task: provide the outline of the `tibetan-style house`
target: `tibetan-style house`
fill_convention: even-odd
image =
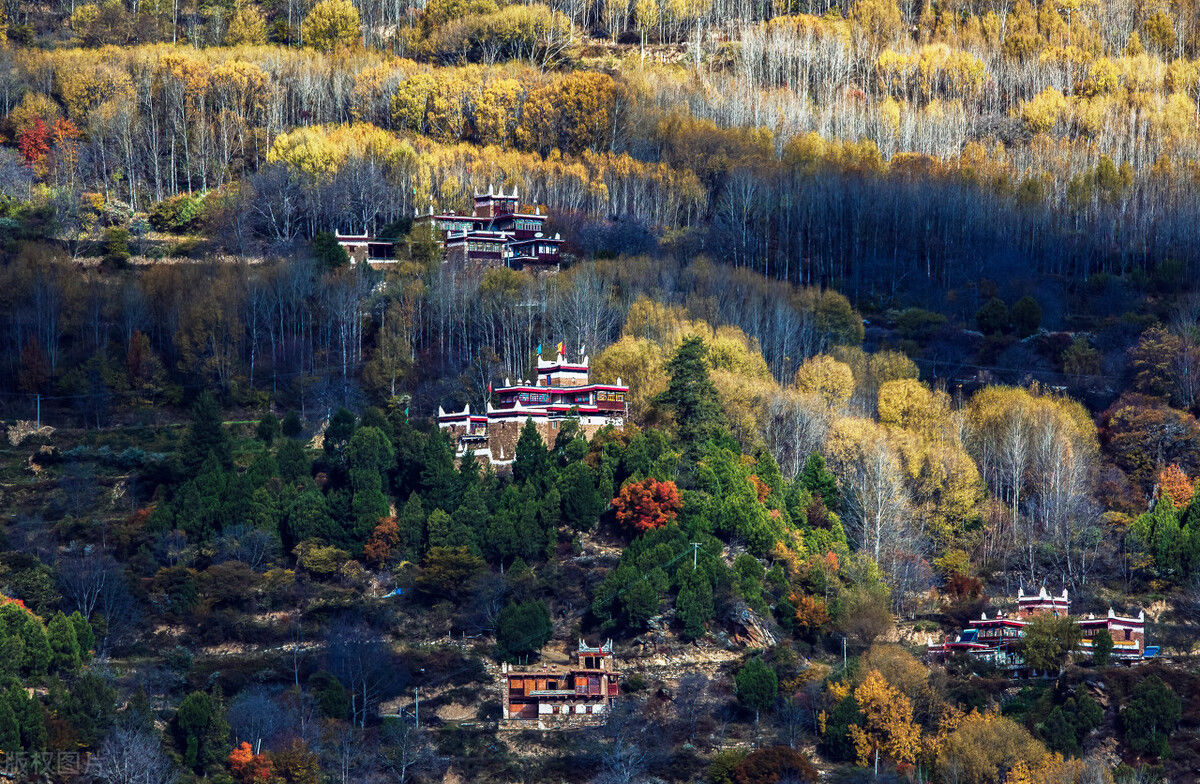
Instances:
[[[413,227],[428,225],[444,251],[444,260],[459,268],[480,269],[503,267],[540,273],[553,273],[559,270],[561,238],[559,234],[550,235],[544,226],[548,217],[537,205],[530,209],[521,205],[517,190],[493,192],[490,188],[487,192],[474,194],[472,213],[463,215],[453,211],[435,213],[432,203],[425,214],[414,212]],[[335,234],[337,241],[346,251],[352,262],[377,264],[394,261],[394,245],[393,241],[373,239],[365,235],[349,235]]]
[[[553,445],[561,428],[568,419],[575,419],[585,437],[590,438],[603,427],[610,426],[623,429],[627,414],[628,389],[619,378],[615,384],[599,384],[590,382],[589,361],[586,355],[575,361],[568,360],[561,343],[553,361],[538,357],[536,379],[512,381],[506,378],[504,386],[497,388],[483,413],[473,415],[469,404],[461,411],[448,413],[439,407],[437,417],[438,426],[449,431],[459,459],[470,453],[480,462],[497,466],[508,466],[514,461],[520,432],[527,421],[532,421],[546,445]]]
[[[614,666],[612,640],[593,648],[580,639],[577,651],[573,651],[567,666],[545,665],[526,667],[504,664],[501,673],[503,679],[504,699],[502,717],[506,719],[547,721],[575,716],[605,714],[618,696],[618,686],[621,674]]]
[[[1018,642],[1031,619],[1037,615],[1070,616],[1068,593],[1065,588],[1060,596],[1052,595],[1043,587],[1038,594],[1018,594],[1016,615],[1001,611],[989,618],[985,611],[978,620],[971,621],[955,638],[928,647],[928,658],[942,661],[957,653],[963,653],[995,665],[1015,675],[1027,670],[1019,651]],[[1156,648],[1146,649],[1144,632],[1145,620],[1144,610],[1136,617],[1119,616],[1110,607],[1107,616],[1097,617],[1093,615],[1076,619],[1083,634],[1079,651],[1090,654],[1096,634],[1103,629],[1109,631],[1114,644],[1110,658],[1115,662],[1132,663],[1154,655]]]

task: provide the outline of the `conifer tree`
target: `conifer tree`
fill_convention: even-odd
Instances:
[[[11,755],[21,751],[20,734],[20,728],[16,717],[7,700],[0,700],[0,750],[6,755]]]
[[[778,693],[778,678],[775,672],[758,657],[753,657],[738,672],[735,677],[736,690],[739,701],[755,712],[756,723],[762,710],[770,708],[774,703]]]
[[[206,391],[199,395],[192,407],[192,419],[185,440],[182,451],[183,464],[191,476],[212,457],[219,467],[226,469],[232,466],[232,454],[230,441],[221,419],[221,410],[215,397],[210,392]]]
[[[414,561],[418,559],[423,550],[425,523],[425,513],[420,496],[414,490],[399,513],[397,522],[399,545],[407,559]]]
[[[461,540],[452,542],[453,545],[466,545],[477,555],[479,548],[478,544],[486,529],[489,515],[483,492],[478,484],[473,484],[467,488],[458,507],[451,516],[453,537]]]
[[[91,652],[95,646],[96,640],[94,631],[88,620],[77,610],[68,615],[68,619],[74,627],[79,647],[81,660],[86,662],[91,656]]]
[[[519,604],[511,603],[499,612],[497,619],[497,656],[501,661],[514,662],[536,654],[548,641],[553,631],[553,627],[546,604],[540,600],[531,600]]]
[[[676,601],[676,613],[683,625],[685,634],[690,638],[695,639],[704,635],[706,623],[713,618],[715,614],[712,587],[708,577],[701,571],[688,568],[681,575],[681,586]]]
[[[813,452],[807,459],[803,468],[797,479],[802,487],[813,495],[820,496],[827,508],[834,510],[838,509],[839,494],[836,479],[827,469],[824,457],[819,452]]]
[[[564,469],[559,478],[559,484],[562,500],[562,514],[563,522],[574,530],[589,531],[594,528],[604,509],[605,499],[598,495],[593,470],[584,462],[573,462]]]
[[[33,675],[43,675],[47,673],[52,659],[52,654],[47,637],[46,630],[40,620],[27,613],[20,632],[24,643],[24,670]]]
[[[354,433],[345,449],[345,462],[352,495],[351,507],[354,523],[351,539],[358,545],[364,543],[381,518],[387,516],[389,509],[388,499],[383,490],[385,474],[394,466],[394,452],[390,441],[382,431],[375,427],[360,427]]]
[[[291,437],[287,437],[281,442],[276,451],[276,464],[280,478],[286,482],[295,483],[310,476],[312,462],[306,453],[302,443]]]
[[[702,337],[689,337],[683,341],[667,365],[669,377],[668,387],[657,399],[658,404],[670,410],[674,416],[676,433],[685,450],[685,455],[695,458],[701,444],[725,424],[725,417],[719,401],[716,389],[710,378],[706,358],[707,350]]]
[[[540,486],[547,479],[551,461],[549,452],[536,427],[531,419],[527,419],[522,429],[516,448],[516,453],[513,469],[513,476],[516,481],[523,484],[533,482]]]
[[[50,666],[53,671],[63,673],[72,673],[80,666],[81,660],[79,646],[74,625],[60,610],[51,619],[47,627],[47,636],[51,654]]]

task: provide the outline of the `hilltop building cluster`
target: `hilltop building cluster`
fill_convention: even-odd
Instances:
[[[1070,617],[1068,592],[1065,588],[1059,596],[1053,596],[1043,586],[1038,594],[1026,594],[1020,589],[1017,598],[1017,611],[1014,616],[1002,611],[989,618],[985,611],[979,619],[972,621],[952,640],[947,639],[928,647],[928,659],[943,661],[956,653],[965,654],[1008,671],[1014,676],[1022,674],[1028,669],[1019,652],[1018,643],[1031,619],[1040,615]],[[1095,637],[1102,630],[1108,631],[1113,641],[1111,659],[1116,662],[1132,663],[1157,655],[1158,648],[1145,645],[1145,613],[1141,610],[1137,617],[1117,615],[1110,606],[1107,616],[1097,617],[1092,614],[1076,619],[1083,635],[1079,646],[1081,653],[1090,654],[1094,648]]]
[[[527,420],[532,421],[546,445],[553,445],[564,422],[575,417],[584,436],[589,438],[606,425],[623,430],[627,415],[629,388],[618,378],[615,384],[591,383],[589,358],[583,355],[575,361],[568,361],[564,345],[559,343],[554,360],[543,360],[539,351],[535,380],[508,380],[491,394],[495,400],[488,400],[484,413],[472,414],[469,404],[461,411],[447,413],[440,405],[437,414],[438,427],[450,431],[458,459],[472,453],[480,463],[506,467],[514,461],[520,432]]]
[[[562,240],[559,234],[549,235],[545,228],[547,217],[538,206],[523,209],[517,189],[507,194],[502,187],[497,193],[490,188],[487,193],[474,193],[472,214],[459,214],[454,211],[435,213],[432,203],[424,215],[414,210],[413,227],[428,226],[442,247],[445,261],[463,269],[485,269],[503,267],[545,274],[558,272]],[[334,235],[353,263],[384,264],[395,260],[395,241],[360,235],[344,235],[339,233]]]

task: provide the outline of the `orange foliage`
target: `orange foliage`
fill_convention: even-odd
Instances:
[[[374,530],[371,537],[364,547],[364,556],[367,561],[379,568],[390,558],[393,550],[399,542],[399,536],[398,523],[395,517],[382,518]]]
[[[758,501],[761,503],[767,498],[771,491],[769,486],[766,484],[755,475],[750,475],[749,479],[755,489]]]
[[[830,619],[827,609],[826,603],[822,600],[809,595],[800,596],[792,594],[790,599],[796,610],[795,615],[796,623],[802,627],[815,630],[822,627],[829,623]]]
[[[1194,483],[1177,464],[1171,464],[1159,472],[1158,479],[1160,494],[1164,492],[1169,493],[1175,508],[1179,509],[1188,505],[1194,493]]]
[[[231,752],[228,759],[233,776],[245,784],[255,784],[255,782],[264,782],[271,778],[272,766],[270,759],[264,754],[255,755],[249,743],[243,742]]]
[[[621,525],[630,527],[639,532],[661,527],[673,521],[682,507],[682,501],[676,485],[672,481],[660,482],[651,477],[638,482],[630,482],[623,486],[619,494],[613,501],[617,520]]]
[[[17,606],[18,608],[35,617],[37,617],[32,610],[28,608],[22,600],[10,597],[0,594],[0,605],[12,604]]]

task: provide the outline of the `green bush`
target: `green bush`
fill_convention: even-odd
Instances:
[[[149,222],[156,230],[177,233],[189,233],[197,230],[203,221],[204,214],[204,197],[190,194],[181,194],[168,198],[152,206],[149,212]]]

